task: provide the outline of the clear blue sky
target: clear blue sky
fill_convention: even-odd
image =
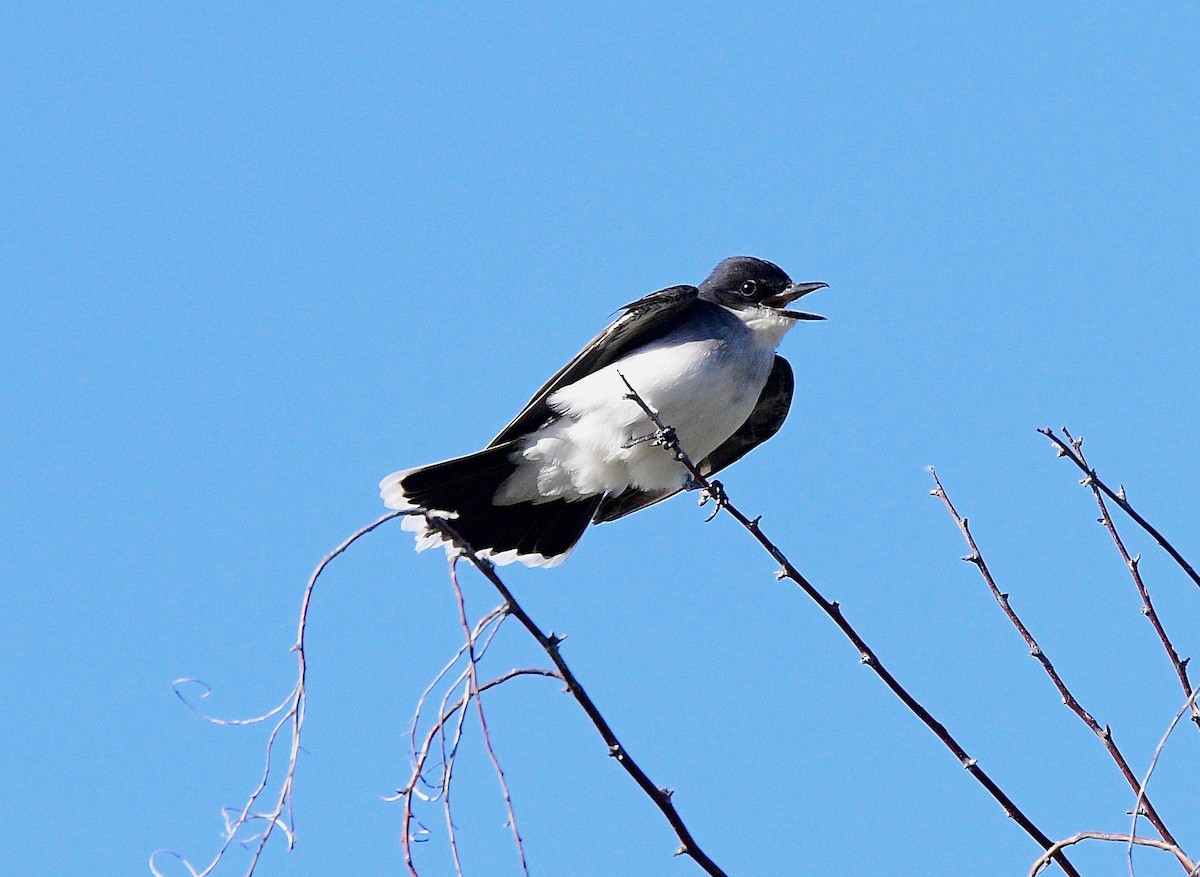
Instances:
[[[1099,746],[1064,708],[984,591],[923,467],[936,463],[1002,582],[1077,692],[1142,767],[1181,698],[1087,494],[1034,428],[1065,423],[1088,437],[1093,462],[1198,559],[1200,258],[1200,11],[1191,3],[1151,4],[709,4],[569,5],[301,4],[270,10],[239,4],[7,4],[0,13],[0,509],[0,753],[5,874],[139,874],[157,846],[202,859],[218,845],[220,806],[237,804],[258,775],[262,735],[202,725],[170,695],[171,679],[199,675],[217,689],[208,706],[222,715],[252,715],[284,696],[295,668],[289,650],[303,580],[325,551],[381,512],[375,485],[388,471],[477,449],[624,303],[660,286],[697,281],[724,255],[753,253],[832,287],[810,300],[829,322],[798,327],[782,345],[798,373],[797,401],[782,433],[729,472],[726,484],[858,626],[898,674],[1050,835],[1125,828],[1131,797]],[[568,636],[566,656],[652,777],[668,786],[697,837],[730,874],[1024,874],[1037,849],[879,682],[801,592],[773,580],[771,561],[727,518],[705,525],[691,497],[591,531],[562,568],[505,572],[536,618]],[[329,570],[313,604],[308,738],[297,786],[298,849],[269,851],[261,875],[398,873],[398,807],[379,801],[408,775],[402,738],[415,697],[459,639],[444,562],[394,527],[374,534]],[[696,875],[667,828],[554,682],[522,680],[488,702],[535,875]],[[473,736],[461,769],[460,810],[468,874],[518,874],[486,762]],[[1183,654],[1200,654],[1200,592],[1127,525],[1125,529]],[[1194,783],[1200,740],[1186,728],[1165,756],[1156,803],[1194,852],[1200,851]],[[516,626],[506,631],[491,669],[544,662]],[[1093,873],[1119,873],[1119,850],[1077,853]],[[438,840],[420,850],[425,874],[451,873]],[[472,609],[490,607],[491,592],[470,576]],[[1139,874],[1170,874],[1175,864],[1147,855]]]

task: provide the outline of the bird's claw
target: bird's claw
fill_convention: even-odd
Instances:
[[[678,450],[679,444],[676,432],[674,428],[669,426],[665,426],[654,434],[652,441],[653,445],[660,446],[671,451]]]
[[[722,483],[717,480],[710,480],[707,486],[699,485],[689,475],[689,480],[693,485],[693,489],[699,489],[703,490],[698,504],[701,508],[711,500],[713,504],[712,512],[705,521],[706,523],[714,519],[723,507],[728,504],[728,498]]]
[[[631,437],[622,443],[622,449],[628,449],[637,445],[649,443],[657,447],[662,447],[677,454],[679,450],[679,443],[675,430],[668,426],[648,434]]]

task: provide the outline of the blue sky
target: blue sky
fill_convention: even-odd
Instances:
[[[291,684],[293,626],[305,577],[326,551],[381,512],[375,485],[388,471],[478,449],[624,303],[661,286],[699,281],[722,256],[749,252],[832,287],[809,300],[829,321],[796,328],[781,347],[798,372],[796,404],[782,433],[727,473],[726,486],[849,616],[895,672],[1051,836],[1126,828],[1131,797],[1097,742],[1068,714],[983,589],[924,470],[935,463],[1001,582],[1068,681],[1142,769],[1181,698],[1088,494],[1034,428],[1064,423],[1088,437],[1091,459],[1195,560],[1200,556],[1198,367],[1200,14],[1191,4],[707,4],[573,5],[297,4],[276,8],[92,3],[85,8],[8,4],[0,14],[0,258],[5,296],[0,331],[0,540],[6,584],[0,593],[0,782],[9,805],[2,833],[10,873],[143,873],[149,852],[165,846],[201,861],[218,846],[221,806],[238,804],[259,774],[262,734],[203,725],[170,694],[171,679],[198,675],[216,689],[207,707],[224,716],[253,715],[282,698]],[[591,531],[562,568],[504,573],[536,619],[568,636],[565,655],[650,776],[668,786],[701,844],[731,874],[1024,874],[1038,850],[875,678],[803,594],[772,579],[772,562],[727,518],[706,525],[690,497]],[[399,872],[399,808],[379,801],[408,776],[403,737],[415,698],[459,640],[444,562],[394,527],[371,535],[328,571],[312,606],[309,721],[296,794],[299,846],[269,849],[260,875]],[[697,874],[662,821],[552,681],[520,680],[487,701],[535,875]],[[472,736],[460,768],[460,825],[468,874],[519,873],[484,754]],[[1197,654],[1198,590],[1129,525],[1123,528],[1181,652]],[[1153,797],[1182,840],[1200,851],[1193,786],[1200,741],[1185,727],[1165,755]],[[514,625],[489,660],[493,673],[545,660]],[[422,873],[452,873],[434,810]],[[1077,851],[1080,868],[1116,873],[1119,849]],[[473,611],[493,605],[487,586],[465,576]],[[1174,864],[1144,853],[1139,874],[1169,873]]]

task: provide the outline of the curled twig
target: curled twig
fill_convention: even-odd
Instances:
[[[385,523],[407,513],[393,510],[358,530],[322,559],[309,578],[303,594],[295,644],[291,647],[297,656],[297,680],[290,694],[279,706],[260,716],[244,720],[217,719],[196,708],[180,691],[180,685],[195,680],[185,679],[173,682],[173,691],[191,709],[210,723],[233,726],[259,723],[276,716],[280,716],[268,737],[264,768],[259,782],[241,808],[227,808],[222,811],[225,818],[224,842],[207,866],[199,871],[185,858],[171,851],[159,850],[151,854],[148,866],[155,877],[163,877],[157,866],[158,856],[174,857],[195,877],[207,877],[218,865],[243,828],[252,822],[266,822],[261,834],[236,842],[253,846],[252,857],[244,874],[251,877],[271,835],[277,828],[283,833],[290,850],[295,844],[295,822],[292,807],[292,792],[297,765],[307,697],[305,640],[309,607],[316,583],[330,562],[345,551],[357,540]],[[290,723],[291,729],[288,764],[272,809],[264,812],[255,811],[254,807],[267,788],[272,770],[274,744],[282,731]],[[200,698],[208,695],[208,686],[200,683],[205,689]]]
[[[247,726],[262,723],[277,715],[288,707],[293,702],[293,694],[291,694],[272,709],[261,715],[243,719],[225,719],[214,716],[201,709],[196,703],[183,692],[182,688],[186,685],[198,686],[201,690],[197,700],[207,699],[212,693],[212,687],[202,680],[194,677],[185,677],[174,680],[171,684],[172,691],[185,706],[204,721],[214,725],[234,727]]]

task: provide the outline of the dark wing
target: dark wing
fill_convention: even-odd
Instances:
[[[675,318],[681,317],[697,303],[698,289],[692,286],[675,286],[655,292],[622,308],[623,313],[542,386],[519,414],[487,446],[492,447],[522,436],[541,427],[555,415],[546,402],[550,394],[615,361],[634,347],[649,343],[665,335],[675,324]]]
[[[755,447],[773,436],[781,427],[789,411],[794,391],[794,375],[789,363],[776,354],[771,373],[750,416],[734,434],[698,464],[700,471],[707,476],[715,474],[738,460]],[[614,520],[663,500],[679,491],[651,491],[627,490],[618,495],[604,498],[592,519],[597,523]]]
[[[701,470],[707,474],[715,474],[740,459],[751,450],[777,433],[782,426],[789,412],[794,392],[794,374],[789,362],[776,354],[773,367],[755,408],[745,423],[728,439],[708,456],[701,466]]]

